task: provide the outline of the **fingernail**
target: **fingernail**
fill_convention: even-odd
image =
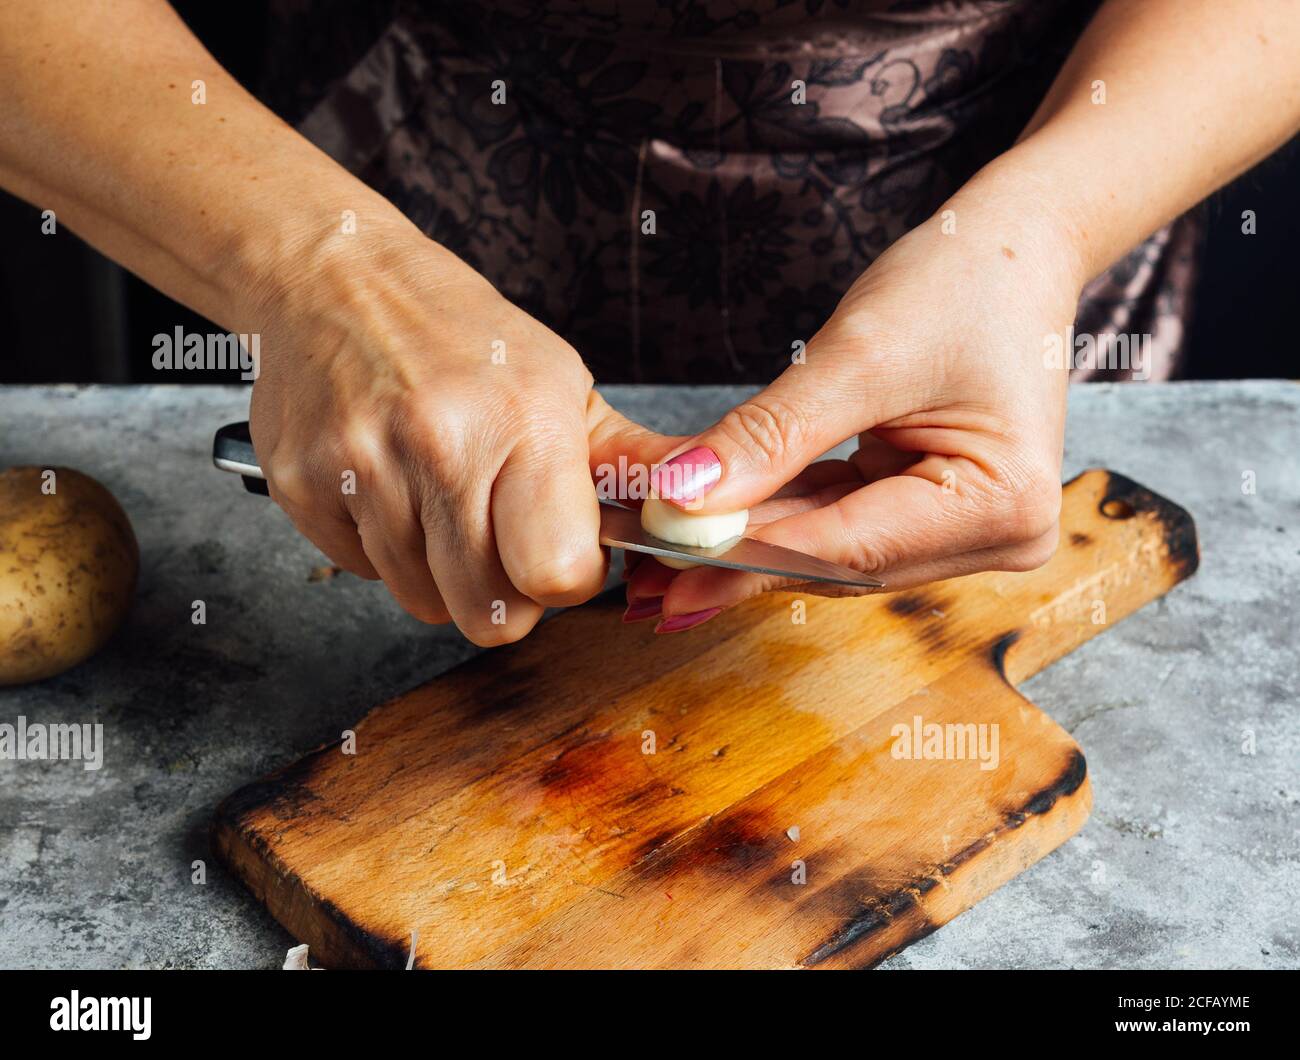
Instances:
[[[723,608],[717,607],[709,609],[665,618],[655,627],[654,633],[671,633],[683,631],[699,625],[715,617],[722,612]]]
[[[695,447],[654,468],[650,477],[652,495],[667,500],[687,501],[699,499],[720,481],[722,466],[716,454],[708,447]]]
[[[622,622],[627,623],[640,621],[659,616],[662,612],[662,595],[630,603],[623,615]]]

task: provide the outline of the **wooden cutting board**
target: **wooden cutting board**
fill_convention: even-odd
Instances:
[[[1061,546],[1050,564],[1032,573],[989,573],[896,594],[835,600],[781,593],[749,602],[686,634],[655,636],[652,623],[623,626],[621,592],[558,616],[516,646],[492,650],[373,710],[355,728],[355,754],[333,744],[232,795],[217,810],[213,836],[221,858],[326,967],[405,967],[415,937],[415,967],[869,967],[948,921],[1070,837],[1086,820],[1091,800],[1085,757],[1069,735],[1012,687],[1188,577],[1199,563],[1194,525],[1187,512],[1119,474],[1093,469],[1066,485]]]

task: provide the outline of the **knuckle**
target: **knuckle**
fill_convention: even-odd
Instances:
[[[576,390],[584,394],[594,386],[595,378],[576,350],[567,342],[546,328],[540,343],[550,351],[545,362],[546,375],[554,384],[557,392],[570,397]]]
[[[405,417],[410,447],[423,463],[435,470],[450,471],[462,465],[470,449],[471,422],[462,408],[441,399],[421,399],[416,402]]]
[[[859,543],[855,548],[851,563],[853,568],[867,575],[875,575],[889,570],[892,565],[892,561],[883,550],[866,543]]]
[[[418,438],[412,448],[413,454],[421,467],[432,474],[439,482],[448,485],[460,481],[460,476],[456,473],[469,462],[470,448],[466,434],[454,426],[429,431]]]
[[[575,375],[575,383],[585,393],[594,392],[595,382],[594,374],[574,349],[571,361],[574,365]]]
[[[844,540],[852,542],[852,554],[847,560],[850,566],[868,575],[874,575],[889,570],[895,559],[874,540],[865,539],[853,526],[844,513],[843,509],[836,507],[840,519],[839,536]]]
[[[264,470],[269,486],[275,491],[275,498],[281,507],[305,511],[315,507],[316,494],[308,468],[300,461],[293,459],[282,460],[272,459]]]
[[[1058,532],[1049,532],[1039,538],[1017,546],[1010,550],[1005,560],[1001,565],[1001,569],[1022,573],[1038,569],[1045,565],[1055,554],[1059,537]]]
[[[593,594],[591,568],[586,556],[576,554],[552,556],[531,565],[520,576],[521,584],[517,586],[522,593],[534,600],[552,606],[568,606],[582,602]]]
[[[461,631],[465,637],[477,646],[487,648],[501,646],[519,641],[532,629],[531,625],[508,623],[499,625],[487,624],[466,624],[460,624]]]
[[[744,451],[760,470],[773,468],[783,464],[787,454],[799,450],[809,432],[801,414],[793,405],[765,397],[743,402],[726,415],[720,425],[723,434]]]
[[[500,611],[503,601],[484,602],[483,606],[471,608],[473,614],[458,613],[455,617],[457,625],[465,637],[478,646],[487,648],[501,646],[519,641],[533,629],[543,614],[543,608],[530,600],[511,595],[508,601],[504,602],[504,611]],[[504,621],[494,621],[498,616]]]
[[[1058,477],[1050,474],[1039,476],[1038,480],[1022,491],[1020,497],[1023,514],[1021,533],[1023,539],[1033,542],[1050,537],[1059,520],[1061,507],[1061,485]],[[1054,541],[1050,544],[1048,556],[1055,547]]]
[[[1051,534],[1059,519],[1062,493],[1059,476],[1047,466],[1003,470],[997,478],[1004,501],[999,507],[998,529],[1002,540],[1015,543],[1035,542]]]
[[[340,470],[355,472],[359,483],[372,483],[378,478],[385,448],[382,436],[371,424],[363,420],[355,420],[340,426]]]

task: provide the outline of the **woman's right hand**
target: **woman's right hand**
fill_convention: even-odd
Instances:
[[[259,299],[257,317],[265,321],[259,377],[252,390],[251,431],[273,497],[301,531],[336,564],[365,578],[381,578],[403,608],[426,623],[453,621],[472,642],[486,646],[518,640],[536,624],[546,606],[579,604],[602,589],[608,558],[598,543],[598,508],[591,469],[647,445],[656,457],[674,443],[631,424],[608,407],[592,387],[593,379],[573,347],[509,302],[467,265],[401,222],[390,238],[368,238],[360,250],[341,235],[302,273],[308,278],[283,284]]]

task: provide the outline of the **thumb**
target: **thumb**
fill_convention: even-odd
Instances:
[[[633,422],[609,406],[597,391],[592,390],[588,401],[587,420],[590,468],[598,496],[604,500],[642,501],[647,493],[650,470],[685,440],[685,436],[660,434]]]
[[[769,387],[736,406],[710,429],[681,445],[650,476],[655,495],[695,512],[721,512],[750,508],[774,493],[833,447],[878,422],[863,369],[844,358],[832,355],[789,366]]]

